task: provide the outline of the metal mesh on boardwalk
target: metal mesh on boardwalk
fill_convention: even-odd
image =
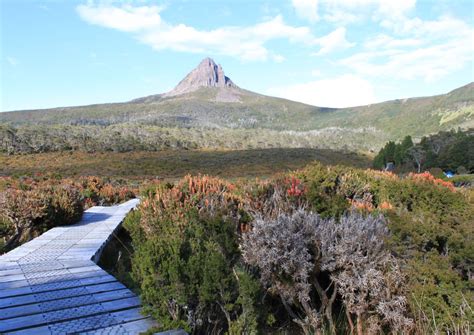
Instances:
[[[104,246],[123,220],[126,214],[138,204],[138,200],[134,199],[120,205],[108,207],[94,207],[86,211],[81,221],[74,225],[53,228],[44,234],[0,257],[0,334],[7,334],[137,334],[146,330],[153,325],[152,320],[140,314],[140,303],[138,298],[129,290],[92,261],[97,260]]]

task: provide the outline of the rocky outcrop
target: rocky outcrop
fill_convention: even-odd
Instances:
[[[174,96],[195,91],[202,87],[232,88],[238,88],[231,80],[230,78],[226,77],[222,68],[221,65],[216,64],[212,58],[206,58],[193,70],[171,91],[162,95],[165,97]]]

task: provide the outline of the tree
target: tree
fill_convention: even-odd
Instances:
[[[421,171],[422,164],[424,163],[426,156],[426,152],[424,148],[420,146],[415,146],[411,148],[410,148],[408,152],[413,159],[417,165],[417,172],[420,173]]]
[[[373,167],[376,169],[383,169],[385,166],[385,148],[382,148],[379,152],[375,157],[373,161]]]
[[[409,136],[409,135],[405,137],[401,143],[401,146],[403,149],[405,151],[414,146],[413,142],[411,136]]]
[[[386,144],[385,151],[385,158],[384,162],[385,164],[389,162],[394,162],[395,158],[396,149],[397,147],[395,143],[396,142],[390,141]]]

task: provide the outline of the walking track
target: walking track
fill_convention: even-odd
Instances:
[[[134,199],[120,205],[108,207],[93,207],[86,211],[78,224],[53,228],[29,242],[0,257],[0,334],[136,334],[145,331],[155,324],[150,319],[140,314],[140,302],[137,296],[96,264],[105,245],[112,235],[119,227],[127,213],[137,205],[140,200]]]

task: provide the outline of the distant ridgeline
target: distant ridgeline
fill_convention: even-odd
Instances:
[[[427,137],[423,137],[419,143],[414,144],[410,136],[406,136],[401,142],[397,143],[390,141],[382,148],[374,159],[373,164],[374,168],[382,169],[390,163],[394,164],[395,169],[400,172],[416,169],[418,172],[432,168],[438,168],[455,172],[459,174],[474,173],[474,128],[464,131],[451,131],[441,132]]]
[[[370,105],[340,109],[317,107],[283,99],[261,95],[238,87],[212,59],[206,58],[170,92],[136,99],[129,102],[37,110],[19,111],[0,113],[0,151],[12,154],[67,150],[98,151],[160,150],[168,148],[222,148],[239,149],[289,147],[306,147],[358,151],[377,151],[389,140],[399,140],[408,135],[418,138],[430,134],[453,129],[474,127],[474,82],[443,95],[391,101]]]

